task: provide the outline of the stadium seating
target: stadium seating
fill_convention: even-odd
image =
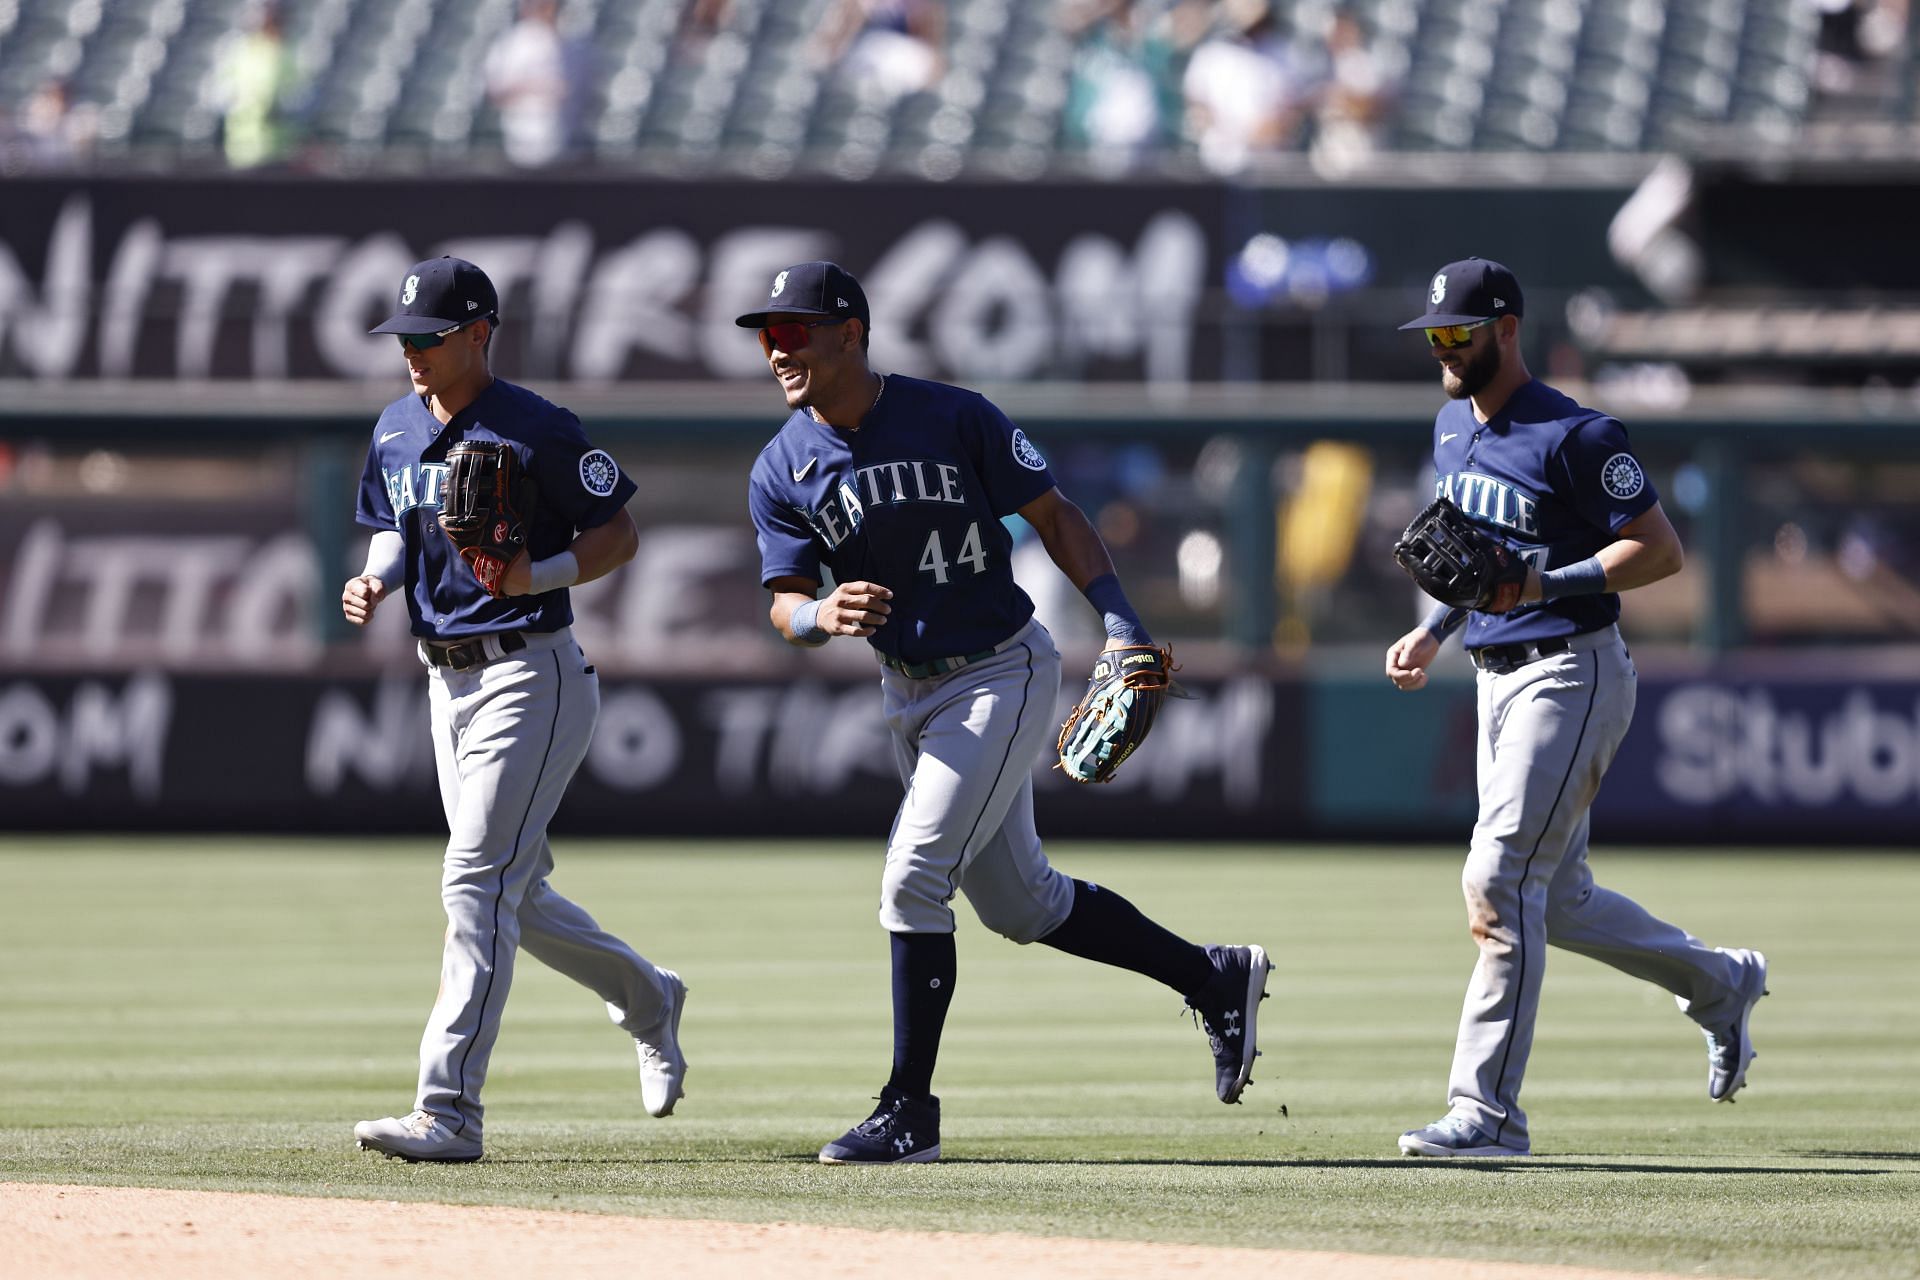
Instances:
[[[734,171],[774,176],[802,165],[855,176],[883,169],[938,178],[972,167],[1033,174],[1058,155],[1075,37],[1069,33],[1070,0],[948,0],[943,75],[931,88],[892,97],[823,63],[816,35],[836,0],[563,0],[559,26],[593,54],[573,158],[615,166]],[[1615,152],[1685,149],[1715,130],[1791,131],[1807,119],[1818,15],[1804,0],[1352,0],[1379,63],[1398,84],[1386,144],[1412,150]],[[485,93],[486,50],[516,20],[517,0],[286,0],[280,8],[300,87],[290,101],[297,163],[431,157],[440,162],[501,163],[499,120]],[[0,122],[11,118],[50,77],[99,111],[99,150],[105,154],[219,161],[222,49],[259,9],[258,0],[0,0]],[[1335,0],[1274,0],[1281,38],[1311,42],[1324,30]],[[1166,22],[1173,0],[1138,0],[1143,22]]]

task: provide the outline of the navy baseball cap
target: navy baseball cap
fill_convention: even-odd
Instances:
[[[1516,276],[1501,264],[1476,257],[1447,264],[1433,276],[1428,293],[1426,314],[1398,327],[1405,330],[1473,323],[1504,315],[1522,316],[1524,309],[1523,297]]]
[[[765,309],[740,315],[735,322],[739,327],[756,329],[766,326],[770,314],[777,313],[824,316],[840,319],[858,318],[870,330],[871,326],[867,300],[857,280],[837,264],[825,261],[814,261],[794,265],[774,276]]]
[[[478,266],[463,259],[444,256],[415,264],[404,279],[398,295],[399,311],[369,333],[379,334],[422,335],[451,329],[481,318],[497,318],[498,298],[492,282]]]

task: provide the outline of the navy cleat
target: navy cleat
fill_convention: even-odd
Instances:
[[[939,1099],[933,1096],[911,1097],[889,1086],[883,1089],[877,1110],[865,1121],[821,1149],[817,1158],[823,1164],[913,1163],[938,1161],[940,1154],[939,1123]]]
[[[1404,1133],[1399,1139],[1398,1145],[1402,1155],[1447,1158],[1522,1158],[1530,1156],[1530,1147],[1505,1146],[1491,1138],[1463,1117],[1449,1115],[1431,1125]]]
[[[1256,1018],[1260,1002],[1267,998],[1265,988],[1272,965],[1262,947],[1209,945],[1205,950],[1216,971],[1204,987],[1187,997],[1187,1005],[1197,1013],[1215,1059],[1217,1096],[1224,1103],[1235,1104],[1250,1081],[1254,1060],[1259,1054],[1256,1039]]]

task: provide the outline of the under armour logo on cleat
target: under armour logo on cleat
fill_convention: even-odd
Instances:
[[[1225,1028],[1222,1035],[1229,1037],[1238,1036],[1241,1030],[1238,1024],[1240,1015],[1237,1010],[1227,1012],[1225,1019]]]
[[[912,1134],[909,1132],[894,1140],[892,1144],[897,1152],[903,1154],[910,1150],[913,1144]]]

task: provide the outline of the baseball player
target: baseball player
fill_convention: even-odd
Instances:
[[[1167,932],[1111,890],[1073,879],[1049,865],[1034,827],[1031,768],[1053,739],[1060,657],[1010,570],[1012,539],[1001,520],[1017,512],[1034,527],[1054,561],[1104,616],[1111,647],[1149,640],[1119,584],[1105,546],[1080,510],[1060,494],[1041,452],[997,408],[975,392],[869,369],[867,300],[856,279],[832,262],[807,262],[778,273],[764,308],[737,318],[739,326],[755,329],[791,413],[752,469],[749,494],[775,630],[796,646],[818,646],[837,636],[866,639],[879,659],[883,712],[906,793],[888,839],[878,918],[890,935],[895,1040],[893,1068],[872,1116],[820,1150],[822,1163],[923,1163],[940,1157],[939,1102],[931,1088],[940,1037],[956,978],[954,894],[963,891],[987,927],[1019,943],[1040,941],[1074,955],[1139,971],[1180,992],[1204,1024],[1214,1054],[1217,1097],[1233,1104],[1249,1081],[1256,1053],[1256,1014],[1271,964],[1259,946],[1197,946]],[[836,586],[817,596],[829,570]]]
[[[1587,955],[1669,990],[1707,1037],[1710,1099],[1731,1102],[1754,1056],[1748,1017],[1767,986],[1767,960],[1759,951],[1713,948],[1595,882],[1587,864],[1590,807],[1632,716],[1637,676],[1618,629],[1619,593],[1666,578],[1681,568],[1682,547],[1620,423],[1531,378],[1520,353],[1523,296],[1513,274],[1497,263],[1475,258],[1446,265],[1432,278],[1426,314],[1401,328],[1425,330],[1449,402],[1437,414],[1433,437],[1437,490],[1527,563],[1515,605],[1468,612],[1439,607],[1386,651],[1385,674],[1401,690],[1420,690],[1442,641],[1460,627],[1477,675],[1479,812],[1463,875],[1469,928],[1480,950],[1459,1026],[1445,1117],[1399,1138],[1406,1155],[1504,1157],[1530,1154],[1530,1135],[1518,1098],[1531,1045],[1548,943]]]
[[[471,1161],[483,1153],[481,1093],[519,948],[594,991],[638,1047],[642,1100],[649,1115],[667,1116],[682,1095],[686,1064],[677,1039],[688,988],[674,972],[651,964],[551,887],[547,826],[588,746],[599,707],[598,677],[571,636],[568,586],[601,577],[634,556],[638,530],[624,507],[637,488],[607,453],[590,445],[573,414],[489,373],[488,346],[498,321],[496,291],[480,267],[443,256],[411,267],[399,292],[397,312],[372,332],[398,334],[413,388],[379,415],[359,490],[357,520],[374,531],[364,572],[345,583],[341,605],[348,621],[363,626],[392,590],[403,587],[421,660],[428,668],[432,731],[442,799],[451,835],[445,855],[441,894],[448,920],[439,993],[422,1039],[417,1097],[411,1114],[357,1123],[358,1146],[413,1161]],[[489,592],[440,524],[450,447],[461,441],[504,442],[535,487],[532,513],[524,510],[525,544]]]

